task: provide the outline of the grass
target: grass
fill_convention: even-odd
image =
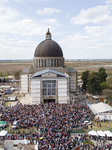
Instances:
[[[16,130],[12,129],[12,126],[10,122],[8,126],[3,129],[8,131],[8,134],[16,134],[18,132],[26,134],[31,134],[33,132],[37,132],[37,131],[36,127],[31,127],[28,129],[29,128],[24,128],[14,129]],[[2,130],[2,129],[1,128],[1,130]]]

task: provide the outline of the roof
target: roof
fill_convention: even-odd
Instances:
[[[75,67],[69,67],[68,70],[70,72],[76,72],[74,68]]]
[[[63,53],[61,47],[54,41],[50,39],[45,39],[47,40],[42,41],[37,47],[34,54],[34,57],[63,57]]]
[[[97,114],[107,112],[112,112],[112,107],[107,104],[103,103],[104,102],[99,102],[101,103],[93,104],[89,105],[88,103],[88,105],[91,110],[94,114]]]
[[[37,77],[43,74],[45,74],[49,72],[50,73],[56,74],[63,77],[67,77],[66,76],[63,72],[58,72],[60,71],[53,70],[49,68],[35,73],[34,73],[32,77],[31,78]]]
[[[29,68],[24,68],[22,72],[23,73],[29,73]]]

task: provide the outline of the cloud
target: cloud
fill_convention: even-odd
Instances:
[[[70,17],[69,14],[68,14],[66,18],[67,19]]]
[[[82,9],[79,15],[71,18],[71,23],[74,24],[82,24],[93,23],[98,24],[96,23],[101,23],[112,22],[112,17],[108,15],[112,14],[111,13],[111,10],[109,5],[101,6],[100,5],[92,8],[90,8],[86,10]]]
[[[54,13],[60,13],[61,11],[61,10],[53,8],[45,8],[42,10],[37,10],[37,13],[41,15],[52,15]]]
[[[112,0],[107,0],[106,3],[107,4],[111,4],[112,2]]]
[[[73,35],[75,36],[68,36],[59,43],[65,44],[65,43],[71,47],[73,48],[78,47],[82,47],[82,44],[84,46],[86,42],[87,45],[88,42],[86,41],[89,41],[90,37],[89,36],[85,36],[78,34]]]
[[[42,20],[44,23],[53,24],[55,24],[53,23],[57,24],[57,19],[53,18],[50,18]]]
[[[84,30],[87,31],[85,32],[95,36],[99,36],[98,37],[103,35],[103,37],[105,33],[105,35],[108,34],[110,32],[111,32],[109,28],[104,26],[96,26],[92,27],[86,26]]]
[[[0,0],[0,3],[7,3],[9,1],[7,0]]]

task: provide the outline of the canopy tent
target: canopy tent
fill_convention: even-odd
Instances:
[[[97,114],[107,112],[112,112],[112,107],[107,104],[106,104],[102,102],[95,104],[93,104],[89,105],[88,103],[88,106],[94,114]]]
[[[101,131],[97,131],[97,134],[100,136],[105,137],[105,133],[104,132],[100,130]]]
[[[8,90],[4,93],[10,93],[10,91]]]
[[[0,132],[0,136],[6,136],[7,135],[7,131],[3,130]]]
[[[0,127],[4,127],[6,125],[6,121],[0,121]]]
[[[106,137],[112,137],[112,133],[108,130],[103,132],[108,136]]]
[[[92,130],[88,132],[88,134],[94,136],[98,136],[97,132],[93,130]]]

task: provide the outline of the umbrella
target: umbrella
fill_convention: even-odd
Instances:
[[[41,140],[45,137],[40,137],[40,141]]]
[[[99,136],[103,136],[104,138],[105,134],[104,132],[100,130],[101,131],[97,131],[97,133]]]
[[[112,133],[108,130],[103,132],[108,136],[106,137],[112,137]]]
[[[97,132],[93,130],[92,130],[88,132],[88,134],[94,136],[98,136]]]

